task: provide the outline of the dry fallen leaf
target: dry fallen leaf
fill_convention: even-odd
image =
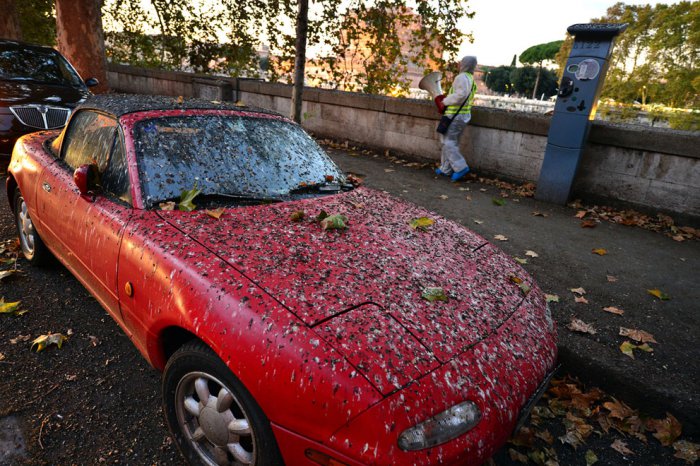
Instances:
[[[434,224],[434,220],[428,217],[421,217],[410,220],[410,225],[412,229],[418,229],[423,231],[427,231],[429,227]]]
[[[19,334],[16,338],[14,338],[9,340],[10,342],[10,344],[16,344],[20,342],[24,342],[30,340],[31,336],[30,334],[24,335]]]
[[[576,332],[592,334],[596,334],[596,331],[592,325],[588,324],[577,318],[573,318],[567,327],[570,330]]]
[[[560,298],[559,297],[558,295],[552,294],[545,294],[545,299],[547,303],[551,302],[555,302],[558,303]]]
[[[172,211],[176,208],[176,203],[173,201],[167,201],[169,202],[165,202],[159,203],[159,205],[160,209],[164,211]]]
[[[614,276],[610,275],[607,275],[607,281],[611,283],[616,282],[617,282],[618,279]]]
[[[675,451],[674,457],[684,460],[688,464],[693,464],[700,459],[700,444],[698,444],[683,440],[679,440],[672,444]]]
[[[626,340],[620,345],[620,349],[622,353],[628,356],[633,359],[635,359],[633,351],[635,349],[641,350],[645,352],[653,352],[653,349],[646,343],[640,345],[636,345]]]
[[[656,431],[652,435],[659,440],[662,445],[669,446],[675,442],[677,438],[681,435],[682,427],[679,421],[671,414],[667,412],[667,417],[660,420],[653,420],[650,422],[652,429]]]
[[[663,301],[668,300],[670,300],[670,296],[658,289],[648,289],[647,291],[650,295],[654,296]]]
[[[525,255],[530,257],[535,258],[539,257],[538,253],[535,252],[531,250],[527,250],[525,253]]]
[[[585,297],[581,296],[577,296],[576,295],[575,300],[576,303],[587,304],[589,303],[587,299]]]
[[[598,462],[598,458],[595,453],[592,450],[588,449],[585,455],[586,464],[587,466],[591,466],[596,463]]]
[[[449,198],[447,195],[440,195],[439,198],[443,200],[445,200]]]
[[[14,269],[12,269],[8,270],[0,271],[0,281],[18,272],[18,271]]]
[[[617,439],[609,446],[621,454],[625,456],[629,456],[634,455],[634,452],[628,448],[627,444],[623,441],[619,439]]]
[[[592,253],[595,254],[602,256],[607,254],[608,253],[606,249],[602,248],[592,249]]]
[[[508,241],[508,238],[503,235],[499,234],[494,236],[495,239],[501,241]]]
[[[67,337],[60,333],[49,333],[49,334],[38,336],[32,343],[31,350],[36,346],[36,351],[38,352],[42,351],[52,344],[54,344],[60,349],[65,341],[67,341]]]
[[[222,216],[225,211],[225,208],[221,207],[220,208],[209,210],[211,209],[206,209],[205,212],[207,215],[213,218],[218,219]]]
[[[530,214],[534,216],[548,217],[548,214],[542,213],[538,211],[534,211]]]
[[[482,220],[474,219],[473,220],[475,224],[483,224],[483,221]]]
[[[635,411],[624,403],[614,398],[612,398],[613,401],[603,403],[603,407],[610,412],[610,417],[621,420],[623,420],[636,414]]]
[[[514,257],[514,260],[519,263],[519,264],[524,265],[528,263],[527,259],[520,258],[518,257]]]
[[[604,307],[603,310],[610,313],[618,315],[623,315],[624,313],[624,311],[614,306],[607,306],[609,307]]]
[[[646,343],[657,343],[654,338],[652,334],[649,333],[642,330],[625,328],[626,327],[620,327],[619,331],[619,335],[627,337],[637,342]]]
[[[528,457],[525,455],[513,449],[514,448],[509,448],[508,452],[510,457],[512,461],[516,461],[525,464],[529,463],[528,462]]]
[[[580,287],[576,288],[574,288],[570,289],[571,292],[577,294],[582,295],[586,294],[586,292],[584,288]]]
[[[396,171],[393,169],[387,168],[383,170],[387,173],[390,173]]]
[[[584,218],[587,213],[587,211],[583,210],[579,210],[575,215],[575,217],[580,219]]]
[[[597,222],[594,220],[585,220],[581,222],[580,226],[583,228],[593,228],[597,226],[598,222]]]
[[[65,377],[66,380],[69,381],[75,381],[77,379],[77,375],[75,374],[66,374]]]

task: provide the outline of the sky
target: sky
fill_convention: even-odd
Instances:
[[[580,0],[576,1],[554,0],[468,0],[467,6],[470,11],[475,11],[476,15],[470,19],[463,19],[461,23],[463,32],[473,32],[474,43],[464,42],[460,49],[460,57],[464,55],[475,55],[480,64],[493,66],[510,65],[514,54],[518,54],[533,45],[564,39],[567,26],[578,23],[588,23],[590,19],[604,16],[608,7],[616,3],[616,0]],[[626,4],[655,4],[660,3],[671,4],[675,1],[655,1],[625,1]]]

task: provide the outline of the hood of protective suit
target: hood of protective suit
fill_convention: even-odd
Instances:
[[[477,64],[477,58],[473,56],[466,56],[461,59],[460,65],[460,72],[464,72],[473,73]]]

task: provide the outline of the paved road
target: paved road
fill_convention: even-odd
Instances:
[[[160,409],[160,376],[147,365],[117,326],[71,275],[58,264],[37,270],[19,260],[22,276],[0,282],[0,295],[9,301],[21,300],[28,313],[20,317],[3,317],[0,324],[0,400],[0,464],[16,461],[22,464],[180,464],[181,460],[164,426]],[[557,229],[579,233],[572,210],[548,207],[526,199],[497,208],[490,200],[499,193],[493,187],[474,183],[455,185],[431,175],[430,170],[409,168],[378,158],[356,157],[336,152],[333,156],[346,170],[365,175],[367,184],[397,194],[463,223],[489,238],[501,233],[510,239],[500,245],[509,253],[522,257],[526,248],[540,253],[527,266],[547,291],[559,294],[564,302],[554,309],[560,322],[567,322],[569,314],[578,313],[566,289],[582,285],[589,291],[590,307],[615,303],[633,315],[629,327],[650,322],[647,315],[661,314],[670,321],[666,304],[649,301],[642,291],[648,286],[660,287],[673,296],[672,303],[692,305],[693,288],[684,297],[683,286],[675,281],[686,282],[692,275],[687,265],[698,257],[697,244],[678,244],[652,233],[605,224],[586,232],[585,241],[559,237]],[[612,430],[606,434],[595,424],[601,436],[593,434],[578,451],[556,439],[550,448],[562,464],[585,464],[585,454],[589,449],[597,454],[600,464],[683,464],[648,435],[645,443]],[[620,363],[636,367],[642,378],[657,360],[643,357],[636,362],[613,352],[617,339],[604,325],[609,317],[601,313],[600,319],[591,321],[600,329],[594,338],[581,338],[585,347],[619,358]],[[683,347],[689,340],[660,337],[659,326],[643,325],[660,341],[653,357],[661,359],[679,374],[691,372],[693,361],[686,357],[686,368],[665,353],[676,346]],[[28,342],[10,342],[25,335],[31,338],[50,332],[73,333],[65,347],[40,353],[30,352]],[[0,242],[16,237],[4,194],[0,196]],[[556,438],[566,434],[561,418],[539,420],[538,432],[549,431]],[[620,276],[619,287],[607,292],[598,265],[593,260],[609,260],[604,272]],[[625,256],[625,251],[649,247],[651,267]],[[615,439],[623,439],[636,454],[625,458],[609,447]],[[668,260],[678,260],[681,270],[657,282],[657,277]],[[497,464],[516,464],[508,450],[511,444],[494,457]],[[533,447],[516,447],[523,454],[541,452],[548,444],[538,439]],[[590,247],[606,247],[612,254],[600,258],[590,257]],[[578,339],[562,329],[562,341],[575,345]],[[531,217],[529,212],[536,209],[550,214],[548,218]],[[8,452],[21,456],[22,460],[9,460]],[[540,408],[550,405],[553,398],[542,400]],[[627,239],[615,238],[619,229]],[[698,354],[689,345],[687,355]],[[697,321],[687,320],[685,324],[697,326]],[[628,244],[630,234],[637,246]],[[668,246],[672,251],[655,251]]]

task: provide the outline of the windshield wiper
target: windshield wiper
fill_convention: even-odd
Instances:
[[[260,203],[275,203],[282,202],[283,199],[276,197],[268,197],[250,193],[236,193],[232,194],[226,193],[200,193],[192,201],[198,208],[202,203],[206,203],[207,201],[228,200],[247,203],[247,202]],[[181,201],[181,197],[179,196],[168,199],[153,202],[154,206],[168,202],[175,202],[175,210],[177,210],[177,204]]]
[[[322,183],[300,185],[290,190],[288,194],[292,195],[294,194],[313,193],[330,194],[342,191],[348,191],[354,188],[354,186],[350,184],[341,184],[333,182],[324,182]]]

